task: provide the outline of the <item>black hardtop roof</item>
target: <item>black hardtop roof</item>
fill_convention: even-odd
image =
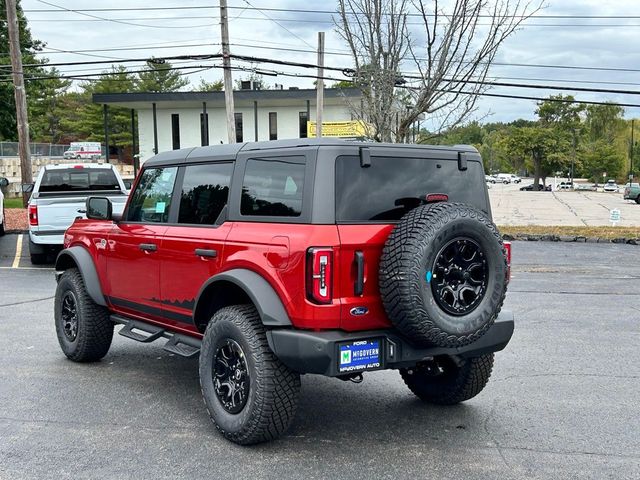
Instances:
[[[170,163],[181,163],[206,158],[211,160],[222,159],[228,159],[236,156],[239,152],[249,151],[283,149],[299,147],[352,147],[387,148],[399,149],[404,151],[417,150],[434,150],[464,152],[478,154],[477,148],[469,145],[455,145],[451,146],[412,144],[399,144],[353,141],[327,138],[317,139],[306,139],[294,139],[239,143],[235,144],[224,144],[209,146],[188,148],[163,152],[158,154],[143,163],[145,167],[157,165],[166,165]]]

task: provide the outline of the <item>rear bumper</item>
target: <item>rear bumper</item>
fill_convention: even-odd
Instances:
[[[357,332],[329,331],[313,332],[285,329],[275,329],[267,332],[269,345],[278,358],[291,369],[300,373],[311,373],[332,376],[340,375],[338,369],[339,347],[340,343],[369,339],[381,339],[382,357],[382,369],[395,369],[412,366],[418,362],[435,356],[446,355],[468,358],[476,357],[504,349],[512,337],[514,326],[513,314],[509,312],[501,312],[493,326],[477,341],[467,346],[455,348],[414,346],[394,329]]]
[[[64,236],[65,230],[50,230],[34,231],[30,230],[29,235],[30,241],[35,244],[44,245],[58,245],[62,246],[64,241]]]

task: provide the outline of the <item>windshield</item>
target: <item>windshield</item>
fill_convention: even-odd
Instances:
[[[67,192],[71,191],[120,190],[120,186],[116,177],[112,169],[102,168],[80,169],[82,168],[70,168],[68,169],[54,169],[45,171],[44,175],[40,184],[39,192]]]
[[[415,158],[371,157],[371,167],[361,168],[359,156],[341,156],[336,159],[336,221],[341,222],[397,222],[405,213],[421,204],[428,194],[440,193],[448,195],[450,202],[460,202],[470,204],[490,215],[482,166],[479,162],[469,161],[467,171],[459,171],[457,161]]]

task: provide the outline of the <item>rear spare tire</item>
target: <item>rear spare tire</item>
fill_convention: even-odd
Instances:
[[[508,280],[506,253],[498,230],[487,216],[472,206],[456,203],[440,203],[418,207],[406,214],[396,226],[385,243],[380,263],[379,284],[385,310],[389,318],[401,333],[417,343],[451,347],[462,346],[473,342],[482,336],[494,322],[504,301]]]

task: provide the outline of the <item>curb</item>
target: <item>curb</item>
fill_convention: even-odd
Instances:
[[[503,240],[510,241],[534,241],[553,242],[596,243],[612,243],[617,244],[640,245],[640,238],[628,238],[624,237],[609,239],[598,237],[570,236],[543,235],[521,234],[510,235],[509,234],[502,235]]]

